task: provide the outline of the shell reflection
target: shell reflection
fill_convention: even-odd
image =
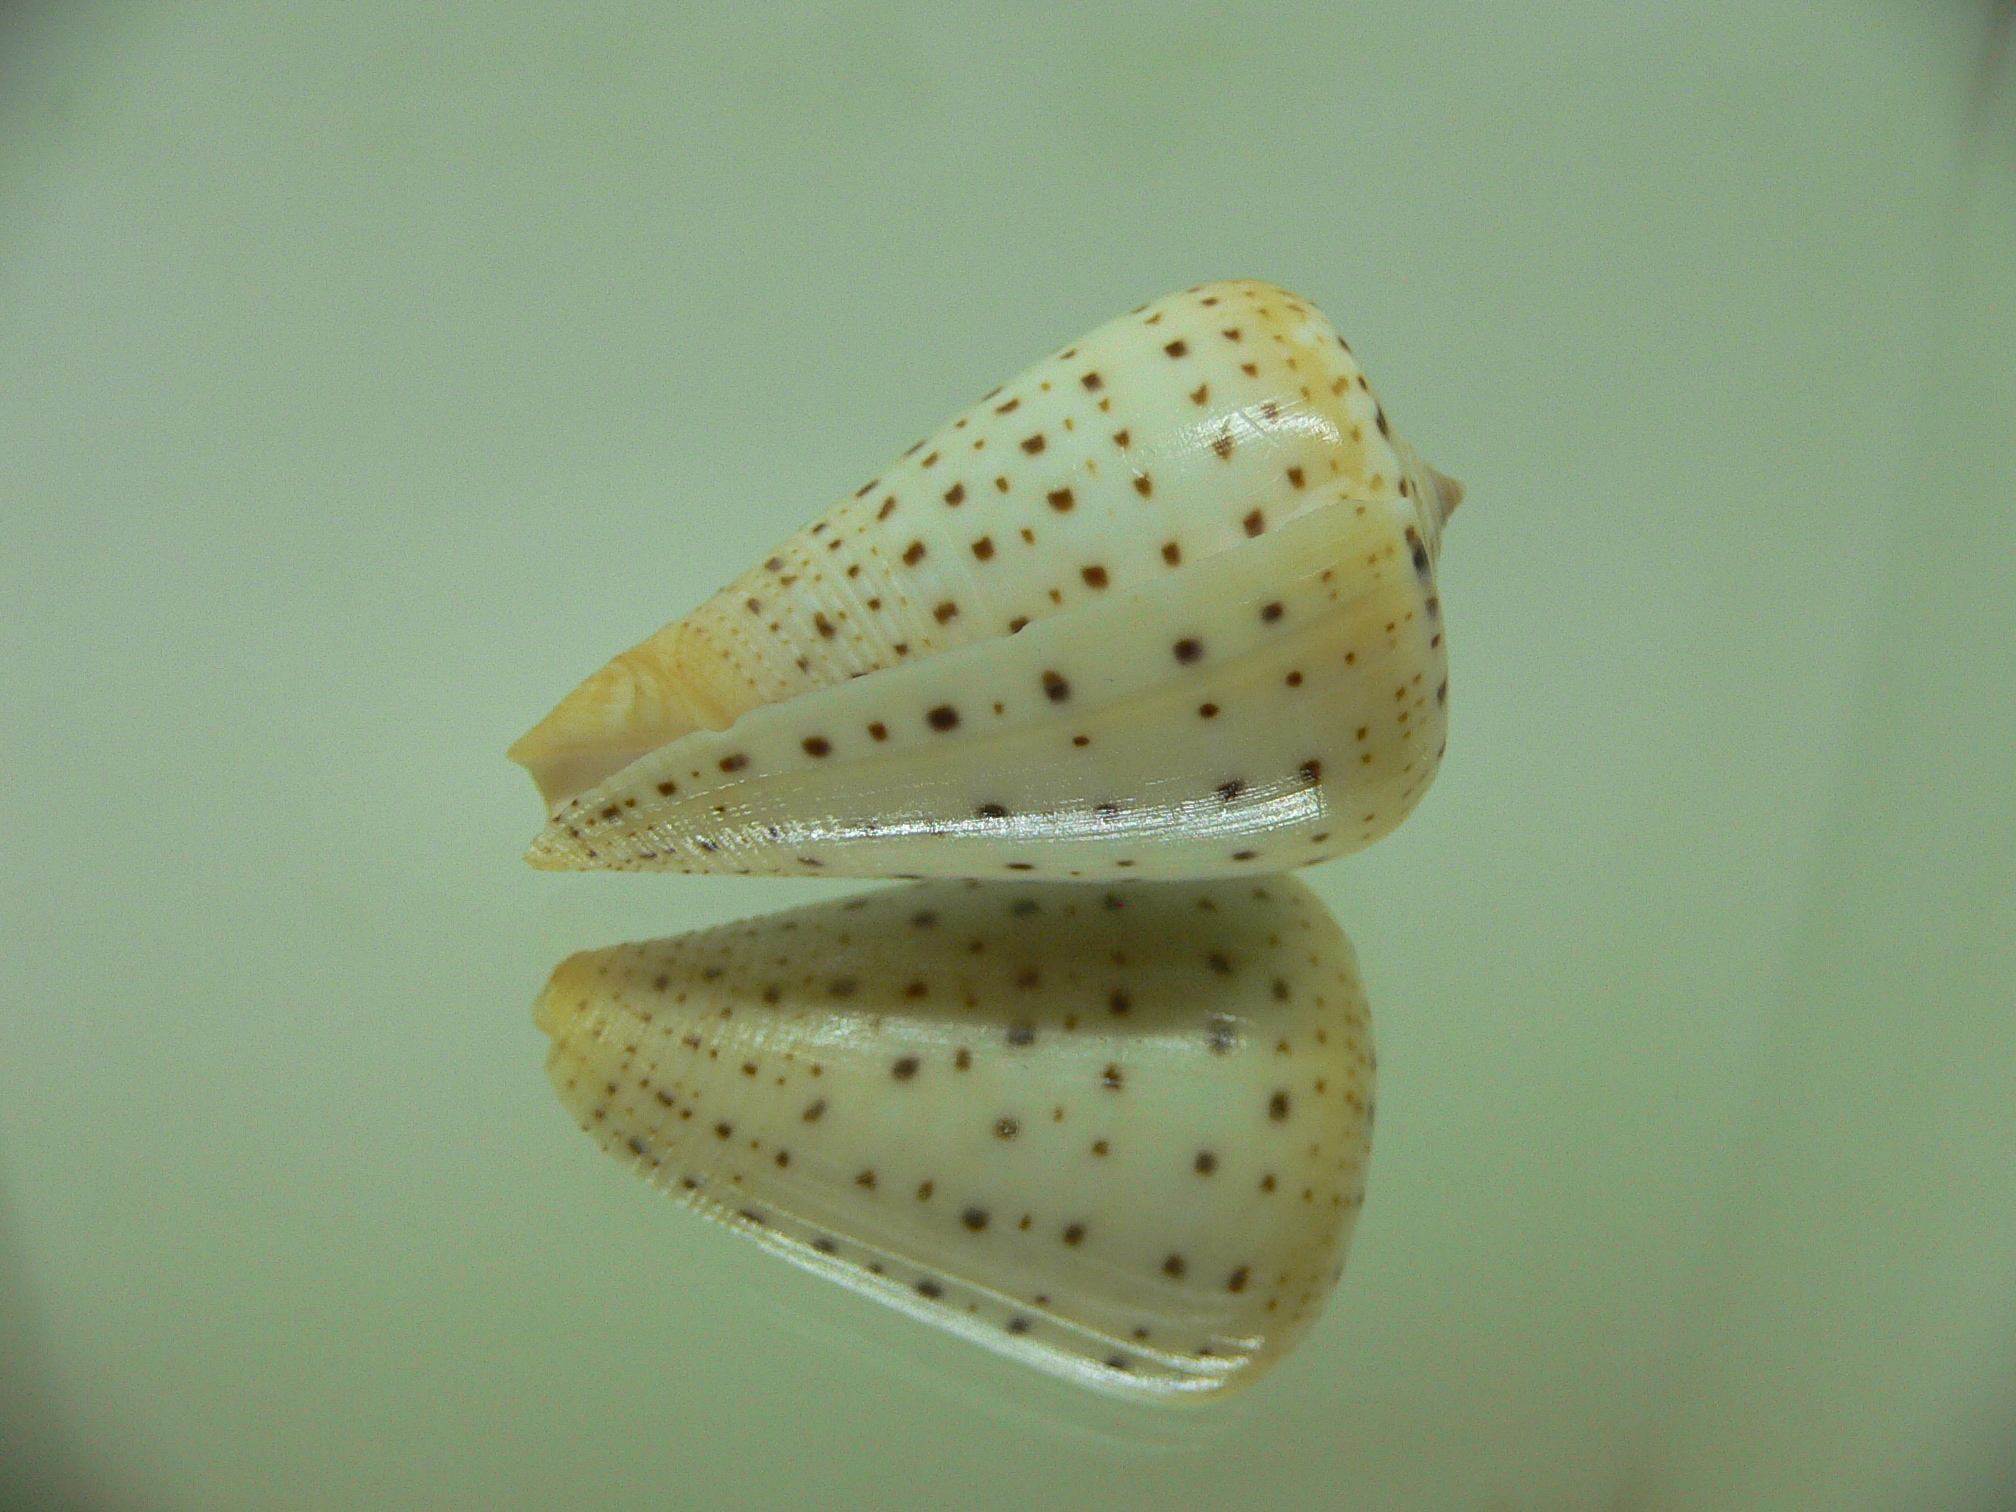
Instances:
[[[793,1261],[1034,1366],[1099,1389],[1163,1399],[1223,1392],[1251,1381],[1307,1331],[1335,1283],[1363,1195],[1372,1120],[1374,1065],[1368,1011],[1349,940],[1305,885],[1281,876],[1236,881],[1118,885],[922,883],[670,938],[578,954],[560,965],[537,1005],[553,1085],[585,1131],[654,1184]]]

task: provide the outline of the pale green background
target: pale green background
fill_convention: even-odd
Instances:
[[[217,3],[10,11],[0,23],[0,1466],[0,1503],[117,1509],[550,1508],[1988,1509],[2016,1480],[2016,81],[1982,104],[1986,8],[1896,3],[1394,4],[1272,7],[1123,4],[736,7]],[[1454,723],[1446,769],[1417,817],[1374,851],[1309,873],[1359,944],[1382,1051],[1372,1193],[1340,1294],[1304,1348],[1243,1399],[1179,1417],[1107,1407],[820,1283],[681,1213],[597,1154],[547,1092],[530,999],[561,953],[830,895],[813,883],[537,876],[518,862],[539,807],[501,749],[582,673],[695,601],[957,407],[1096,321],[1179,286],[1226,275],[1273,278],[1316,300],[1351,338],[1403,432],[1471,491],[1444,544]]]

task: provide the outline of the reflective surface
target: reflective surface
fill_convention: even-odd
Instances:
[[[992,1349],[1093,1389],[1145,1400],[1191,1399],[1248,1385],[1308,1331],[1336,1283],[1364,1192],[1375,1086],[1370,1023],[1351,945],[1311,891],[1291,877],[1153,884],[928,883],[799,908],[694,934],[576,954],[556,969],[535,1015],[553,1042],[547,1069],[562,1102],[603,1150],[676,1198],[804,1267]]]
[[[950,1486],[976,1505],[1576,1508],[1997,1506],[2016,1372],[2012,925],[2016,340],[2011,94],[1979,116],[1972,182],[1960,171],[1986,17],[1969,9],[1827,7],[1209,12],[806,11],[792,26],[611,11],[580,27],[552,12],[144,7],[11,19],[0,99],[0,760],[15,822],[0,830],[0,1275],[6,1471],[107,1508],[941,1505]],[[1449,754],[1432,794],[1395,835],[1305,877],[1351,930],[1380,1027],[1379,1147],[1344,1280],[1303,1344],[1238,1398],[1180,1416],[1103,1402],[824,1284],[677,1210],[598,1153],[554,1103],[529,1006],[560,956],[846,895],[817,881],[540,876],[518,859],[539,807],[499,751],[588,666],[694,603],[1024,357],[1164,290],[1229,274],[1295,287],[1335,320],[1410,433],[1471,490],[1440,568],[1453,664]]]

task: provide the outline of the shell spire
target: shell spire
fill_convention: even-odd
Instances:
[[[511,749],[545,796],[551,819],[529,855],[535,866],[873,876],[1193,877],[1288,868],[1356,849],[1392,829],[1425,793],[1442,753],[1447,674],[1434,570],[1443,521],[1462,493],[1399,438],[1348,347],[1313,306],[1270,284],[1205,284],[1120,317],[1035,365],[941,427],[698,609],[607,664]]]
[[[606,1151],[679,1200],[798,1264],[1044,1370],[1108,1391],[1165,1399],[1215,1395],[1254,1380],[1310,1328],[1336,1283],[1364,1192],[1375,1091],[1368,1013],[1349,942],[1309,889],[1285,877],[1252,881],[1103,887],[939,882],[873,893],[679,937],[579,954],[558,967],[537,1008],[553,1084],[571,1115]]]

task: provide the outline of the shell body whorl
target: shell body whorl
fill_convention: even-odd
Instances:
[[[1195,877],[1292,867],[1361,847],[1399,823],[1431,781],[1443,744],[1446,674],[1434,568],[1443,518],[1461,494],[1399,439],[1347,347],[1313,307],[1265,283],[1206,284],[1121,317],[1039,363],[949,422],[691,614],[609,663],[512,749],[548,797],[552,818],[530,854],[535,866],[875,876]]]

